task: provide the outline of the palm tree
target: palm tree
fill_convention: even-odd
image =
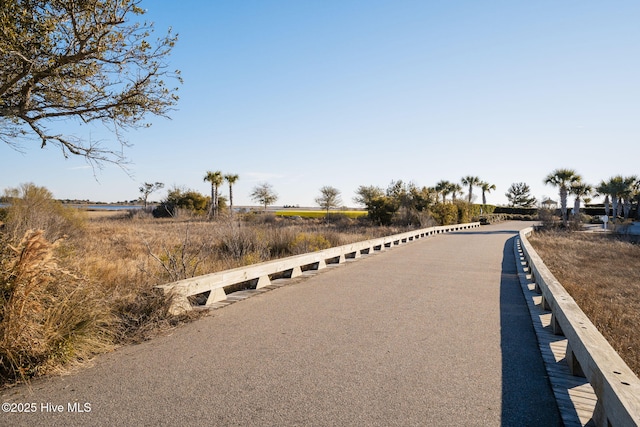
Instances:
[[[460,185],[460,184],[455,183],[451,183],[449,189],[452,194],[452,200],[455,202],[457,200],[457,196],[462,194],[462,188]]]
[[[483,181],[484,182],[479,183],[479,185],[482,191],[482,201],[485,206],[487,204],[486,199],[486,193],[488,193],[496,189],[496,186]]]
[[[605,197],[604,202],[605,214],[608,218],[610,215],[610,196],[612,192],[611,180],[607,181],[602,180],[596,188],[597,195],[604,195]]]
[[[570,189],[570,193],[575,196],[574,206],[574,210],[573,215],[578,217],[580,210],[581,199],[582,199],[590,195],[593,191],[593,187],[587,183],[576,182],[571,185]]]
[[[211,200],[209,212],[209,217],[211,218],[217,215],[218,205],[218,190],[219,186],[223,183],[223,176],[221,171],[217,171],[213,172],[208,170],[203,180],[211,183]]]
[[[233,196],[232,187],[239,178],[239,175],[235,174],[228,174],[224,175],[224,177],[225,181],[226,180],[229,185],[229,196],[230,212],[232,216],[233,214]]]
[[[569,188],[572,184],[580,181],[581,177],[573,169],[556,169],[544,179],[544,183],[559,187],[559,193],[561,204],[561,210],[563,225],[567,226],[567,197]]]
[[[475,176],[466,176],[461,179],[461,183],[468,186],[469,187],[468,196],[468,202],[471,203],[472,199],[472,195],[473,187],[476,186],[480,186],[482,182],[479,177]]]
[[[625,179],[620,175],[612,177],[609,181],[609,193],[611,197],[613,211],[612,213],[614,221],[620,214],[619,209],[622,201],[622,197],[627,188],[627,184],[625,183]]]
[[[450,194],[451,193],[450,186],[451,188],[451,184],[450,182],[445,180],[442,180],[437,183],[436,184],[435,189],[438,193],[442,195],[443,199],[443,203],[446,203],[446,195]]]

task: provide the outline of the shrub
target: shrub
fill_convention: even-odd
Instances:
[[[399,210],[399,203],[392,198],[387,196],[378,196],[380,197],[375,197],[370,200],[367,206],[368,216],[370,220],[376,224],[385,226],[391,224],[393,216]]]
[[[117,317],[117,321],[115,330],[117,343],[137,343],[148,339],[160,330],[166,327],[172,327],[187,319],[197,317],[198,313],[186,313],[178,317],[171,316],[168,310],[173,296],[164,294],[150,287],[139,287],[134,291],[120,295],[111,302],[113,310]]]
[[[259,237],[255,230],[245,227],[240,222],[230,221],[220,226],[218,230],[220,234],[218,240],[217,249],[220,257],[240,261],[244,264],[259,262],[268,259],[269,255],[269,249],[267,243]]]
[[[400,208],[394,215],[392,222],[392,225],[402,227],[426,227],[436,225],[436,222],[429,211],[419,211],[414,208]]]
[[[54,198],[50,191],[43,187],[39,187],[32,183],[21,184],[18,188],[12,188],[5,190],[5,198],[9,204],[4,215],[4,228],[6,233],[12,240],[17,241],[30,229],[39,229],[44,230],[44,238],[53,241],[62,237],[76,235],[84,228],[86,218],[83,212],[75,208],[65,206]]]
[[[490,215],[494,213],[496,209],[496,206],[494,205],[485,204],[481,204],[479,205],[478,205],[482,211],[482,214],[486,215]]]
[[[326,249],[332,247],[331,242],[321,235],[309,233],[298,233],[288,247],[291,254],[302,254]]]
[[[431,208],[432,215],[435,221],[440,225],[447,225],[456,224],[458,217],[458,209],[456,205],[447,203],[438,203]]]
[[[257,211],[253,210],[243,215],[243,218],[246,222],[254,224],[273,224],[277,223],[278,219],[274,213],[261,211]]]
[[[177,217],[182,210],[196,215],[206,215],[209,198],[193,190],[185,190],[177,188],[174,188],[169,191],[166,199],[158,206],[153,211],[154,217]]]
[[[258,234],[258,238],[262,239],[268,247],[269,254],[269,258],[277,258],[291,255],[291,246],[297,235],[299,228],[294,226],[289,226],[287,227],[272,227],[260,230]]]
[[[346,213],[333,213],[329,212],[324,218],[325,222],[330,223],[343,228],[347,228],[353,224],[353,219],[349,217]]]
[[[467,223],[478,220],[480,216],[481,210],[481,205],[473,204],[467,202],[461,201],[457,201],[455,204],[458,210],[458,217],[457,219],[458,223]]]
[[[554,214],[555,212],[554,210],[542,208],[538,210],[538,219],[542,222],[542,226],[547,229],[556,228],[560,223],[558,219]]]
[[[579,231],[583,229],[585,223],[590,223],[590,218],[592,218],[587,215],[580,213],[577,215],[570,215],[569,217],[568,228],[571,230],[575,231]]]
[[[498,214],[521,215],[536,215],[538,212],[538,208],[531,208],[515,207],[499,206],[494,209],[493,213]]]

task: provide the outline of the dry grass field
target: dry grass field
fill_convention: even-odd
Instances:
[[[640,245],[619,239],[612,235],[599,233],[561,232],[535,232],[529,240],[549,268],[595,325],[635,373],[640,376],[640,334],[637,329],[640,324]]]

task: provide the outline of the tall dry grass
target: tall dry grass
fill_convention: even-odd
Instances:
[[[640,335],[637,330],[640,323],[640,246],[611,235],[575,232],[559,232],[536,232],[529,239],[534,248],[542,258],[548,267],[598,329],[636,374],[640,376]]]
[[[107,306],[96,303],[105,299],[104,291],[86,278],[76,275],[56,262],[55,252],[61,241],[52,244],[45,239],[43,232],[30,230],[16,246],[6,244],[1,246],[0,267],[0,382],[7,382],[49,372],[71,361],[83,359],[110,348],[111,342],[111,328],[114,319]]]

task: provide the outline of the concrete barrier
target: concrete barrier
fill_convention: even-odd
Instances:
[[[542,309],[551,311],[552,315],[551,325],[554,333],[564,335],[567,339],[566,361],[572,374],[585,377],[592,386],[598,399],[593,416],[593,420],[597,426],[640,426],[640,380],[621,358],[579,307],[574,300],[551,273],[527,240],[527,236],[533,232],[532,228],[521,230],[519,236],[522,250],[538,292],[542,294]]]
[[[348,259],[356,259],[365,254],[370,254],[433,235],[447,232],[471,229],[480,227],[480,222],[473,223],[431,227],[345,245],[305,254],[297,255],[205,275],[156,286],[167,294],[172,294],[173,300],[170,310],[174,315],[195,308],[189,297],[208,294],[206,298],[205,307],[226,299],[227,295],[225,288],[236,287],[241,284],[245,284],[247,288],[260,288],[270,285],[273,277],[283,277],[292,278],[302,275],[303,271],[324,269],[329,264],[339,264],[344,262]]]

